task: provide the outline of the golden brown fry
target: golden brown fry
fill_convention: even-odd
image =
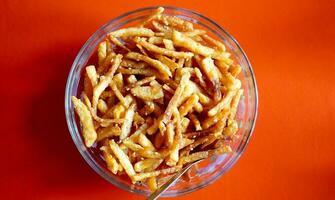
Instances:
[[[203,111],[203,107],[201,103],[199,102],[197,102],[194,106],[194,110],[199,113],[201,113]]]
[[[153,192],[157,190],[158,188],[156,177],[151,177],[147,179],[147,184],[151,192]]]
[[[131,128],[135,112],[136,106],[135,102],[134,104],[133,102],[129,107],[125,114],[125,120],[123,124],[122,124],[120,136],[120,140],[124,140],[130,134],[131,130]]]
[[[154,76],[150,76],[148,77],[147,77],[143,79],[142,79],[139,81],[134,81],[131,85],[126,87],[126,90],[128,90],[132,88],[146,84],[156,79],[156,77]]]
[[[163,39],[165,38],[161,37],[153,36],[154,37],[150,37],[148,40],[149,43],[154,44],[162,44],[163,43]],[[165,47],[168,49],[170,48]]]
[[[149,101],[157,99],[162,98],[164,95],[162,87],[156,86],[137,86],[131,89],[131,93],[136,97],[137,97],[146,101]]]
[[[117,173],[119,169],[118,165],[119,165],[115,158],[110,153],[108,150],[108,146],[102,146],[100,149],[102,152],[104,158],[107,165],[107,167],[113,174],[117,174]]]
[[[105,101],[101,99],[100,100],[99,98],[97,107],[99,111],[103,114],[105,114],[107,112],[108,108],[108,107]]]
[[[86,71],[87,75],[90,80],[93,87],[95,87],[97,85],[98,81],[98,76],[94,65],[90,65],[86,67]]]
[[[125,50],[129,52],[131,50],[125,46],[118,38],[112,35],[109,35],[109,38],[111,42]]]
[[[190,120],[188,118],[184,117],[181,119],[181,132],[184,133],[185,133],[190,122]]]
[[[184,32],[189,31],[193,31],[193,24],[180,18],[173,16],[166,15],[162,15],[160,19],[163,23],[164,24],[173,28]]]
[[[117,86],[118,90],[122,91],[124,86],[123,77],[123,75],[121,73],[117,73],[113,78],[112,80],[115,85]]]
[[[147,63],[143,62],[138,62],[131,60],[127,59],[123,59],[120,65],[121,66],[129,68],[139,69],[143,69],[147,67],[148,65]]]
[[[151,21],[155,19],[159,18],[164,11],[164,8],[162,7],[158,7],[156,10],[143,21],[139,24],[139,27],[143,27],[144,26]]]
[[[94,127],[93,120],[91,116],[90,112],[84,103],[83,103],[78,99],[74,96],[72,96],[72,102],[74,105],[74,107],[80,119],[80,121],[82,125],[82,130],[85,143],[85,144],[87,147],[91,147],[93,145],[97,138],[97,134]]]
[[[201,72],[199,68],[195,67],[194,70],[195,74],[199,81],[199,84],[204,88],[206,88],[206,84],[204,80]]]
[[[122,105],[126,107],[125,98],[120,91],[116,85],[116,84],[115,82],[111,82],[110,85],[111,89],[112,89],[116,96],[122,104]]]
[[[176,122],[176,127],[174,140],[172,145],[171,145],[169,158],[167,159],[166,164],[169,166],[175,166],[179,159],[179,151],[182,139],[181,126],[181,124],[177,122],[180,122],[181,121],[180,114],[177,108],[176,107],[173,111],[174,118],[176,119],[177,123]]]
[[[198,160],[203,159],[208,157],[209,153],[208,151],[201,151],[199,152],[193,153],[187,156],[181,158],[180,161],[180,165],[182,165],[193,162]]]
[[[122,141],[122,145],[123,144],[128,148],[135,152],[140,151],[144,149],[143,147],[135,143],[131,140],[128,138],[126,138],[126,139]]]
[[[215,46],[218,50],[223,51],[223,52],[226,51],[225,45],[219,41],[214,39],[207,35],[204,34],[200,36],[208,43]]]
[[[148,50],[152,52],[165,55],[170,57],[179,58],[189,58],[193,56],[193,53],[189,52],[179,52],[171,50],[164,48],[159,47],[146,41],[142,38],[138,38],[138,39],[134,41],[139,44]]]
[[[136,181],[140,181],[151,177],[155,177],[160,175],[164,175],[174,173],[180,170],[181,168],[181,166],[175,166],[173,167],[164,169],[150,172],[146,172],[139,174],[134,175],[133,178]]]
[[[167,124],[166,137],[166,143],[168,147],[171,147],[173,144],[173,142],[175,134],[174,129],[174,125],[172,123],[168,123],[170,124]]]
[[[234,135],[235,135],[238,130],[238,123],[234,120],[230,120],[230,122],[229,122],[227,127],[224,128],[223,133],[226,136],[230,137]]]
[[[236,92],[237,91],[231,91],[231,90],[227,92],[221,101],[220,101],[212,108],[208,111],[208,116],[213,116],[215,115],[225,108],[230,105],[232,98],[235,96]]]
[[[112,151],[117,158],[120,163],[128,175],[129,177],[133,179],[133,175],[134,177],[136,174],[132,165],[129,159],[129,158],[122,150],[119,146],[119,145],[114,142],[114,140],[110,140],[109,143],[109,145]]]
[[[188,113],[194,106],[198,101],[199,99],[198,95],[194,94],[190,96],[187,101],[182,104],[179,108],[179,110],[181,117],[183,117],[188,114]]]
[[[119,126],[117,125],[110,125],[110,126],[103,128],[98,129],[97,132],[97,140],[98,142],[110,137],[115,136],[119,136],[121,132],[121,130]]]
[[[225,108],[218,113],[212,116],[207,118],[203,121],[202,126],[205,130],[206,129],[217,123],[217,122],[221,120],[221,121],[225,121],[229,114],[229,109],[227,108]]]
[[[170,94],[174,94],[174,91],[171,87],[166,84],[165,84],[162,86],[164,90],[168,91]]]
[[[197,115],[194,115],[193,113],[189,115],[190,119],[192,122],[194,126],[196,131],[198,131],[202,130],[201,124],[199,120],[196,116]]]
[[[189,73],[185,73],[182,77],[177,89],[176,90],[173,96],[168,104],[166,109],[161,120],[159,125],[161,126],[161,123],[166,124],[170,119],[172,114],[177,107],[185,87],[189,81],[190,75]]]
[[[169,58],[165,56],[158,54],[157,53],[156,57],[158,60],[164,64],[169,67],[169,68],[172,73],[178,68],[179,68],[179,65]]]
[[[137,142],[143,147],[148,150],[152,151],[156,151],[156,150],[154,146],[148,138],[143,134],[139,134],[137,138]]]
[[[220,85],[220,81],[219,78],[220,74],[219,70],[215,67],[214,62],[210,57],[205,57],[207,58],[202,59],[200,65],[201,69],[203,70],[205,74],[212,84],[214,88],[214,100],[216,101],[220,99],[221,97]]]
[[[241,71],[242,70],[241,66],[237,64],[238,65],[232,65],[229,67],[229,71],[232,75],[232,76],[236,77]]]
[[[201,44],[186,36],[182,33],[175,30],[172,33],[172,39],[175,45],[178,46],[183,47],[195,53],[206,57],[211,56],[215,53],[215,50],[211,48],[204,46]]]
[[[150,171],[154,170],[162,163],[163,159],[148,158],[148,159],[143,160],[138,162],[134,164],[134,168],[136,172],[139,172]]]
[[[108,41],[104,40],[106,41],[101,41],[103,42],[99,43],[98,48],[98,61],[100,67],[106,58],[107,56],[107,45]]]
[[[175,50],[172,40],[168,39],[163,39],[162,41],[166,49],[174,51]]]
[[[232,99],[231,103],[231,107],[229,117],[230,120],[236,119],[235,118],[238,106],[240,99],[243,94],[243,89],[241,89],[237,91],[235,95]]]
[[[139,27],[128,27],[130,28],[126,28],[120,29],[110,33],[109,36],[119,37],[123,38],[136,36],[145,37],[149,37],[154,36],[154,32],[150,29]]]
[[[167,77],[171,77],[172,75],[168,67],[159,61],[157,60],[151,59],[150,57],[137,53],[133,52],[129,52],[126,56],[127,58],[132,59],[139,61],[139,60],[143,61],[147,63],[151,66],[155,68],[160,71],[163,75]]]

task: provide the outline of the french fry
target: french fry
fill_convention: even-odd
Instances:
[[[175,166],[179,159],[179,151],[182,139],[181,127],[181,123],[176,123],[176,127],[174,140],[172,146],[171,144],[171,149],[169,157],[166,162],[167,165],[170,166]],[[175,108],[173,112],[174,118],[176,118],[176,121],[178,122],[182,119],[180,119],[180,114],[177,108]]]
[[[153,36],[152,38],[151,36],[148,40],[149,43],[154,44],[162,44],[164,39],[165,38],[161,37]],[[171,49],[169,50],[173,50],[175,49]],[[170,48],[165,47],[168,49]]]
[[[148,188],[149,186],[150,191],[152,191],[152,192],[157,190],[158,189],[156,177],[151,177],[149,178],[148,178],[147,182]]]
[[[112,90],[116,96],[122,104],[122,105],[126,107],[125,98],[120,91],[117,86],[115,82],[110,82],[110,86]]]
[[[235,135],[235,134],[238,130],[238,125],[236,121],[235,120],[231,120],[231,121],[225,129],[224,127],[223,134],[226,136],[230,137],[234,135]]]
[[[131,75],[127,78],[127,82],[130,84],[135,84],[137,81],[137,79],[135,75]]]
[[[195,74],[199,81],[199,84],[204,88],[206,88],[206,84],[204,80],[201,72],[199,68],[195,67],[194,70]]]
[[[127,59],[123,59],[120,65],[121,66],[129,68],[139,69],[143,69],[147,67],[148,65],[147,63],[143,62],[136,62],[132,60]]]
[[[97,140],[98,142],[110,137],[117,136],[119,136],[121,132],[121,130],[119,126],[117,125],[110,125],[110,126],[103,128],[98,129],[97,132]]]
[[[207,35],[203,34],[201,36],[204,40],[210,44],[215,46],[218,50],[223,51],[223,52],[226,51],[226,48],[224,44],[219,41],[214,39]]]
[[[156,150],[154,146],[148,138],[143,134],[139,134],[137,138],[138,143],[143,147],[148,150],[152,151],[156,151]]]
[[[208,116],[213,116],[220,112],[222,110],[226,107],[229,106],[232,99],[235,96],[236,92],[237,91],[230,91],[232,90],[228,91],[227,93],[222,100],[218,102],[215,106],[208,111]]]
[[[191,163],[198,160],[203,159],[208,157],[209,153],[208,151],[202,151],[194,153],[193,153],[187,156],[181,158],[180,161],[180,165],[185,165],[183,164]]]
[[[148,124],[146,123],[143,124],[128,138],[132,140],[132,141],[136,141],[138,136],[138,135],[143,134],[145,134],[147,129],[148,129]]]
[[[222,121],[226,120],[229,114],[229,109],[227,108],[225,108],[218,113],[212,116],[207,118],[203,121],[202,126],[205,130],[206,129],[217,123],[217,122],[221,120]]]
[[[98,48],[98,61],[100,67],[106,58],[107,56],[107,42],[109,41],[104,40],[106,41],[101,41],[103,42],[99,43]]]
[[[162,123],[167,124],[168,120],[170,120],[172,113],[177,107],[185,87],[189,81],[190,75],[189,73],[185,73],[182,77],[180,83],[173,96],[168,104],[166,109],[164,113],[161,122],[160,120],[160,124]]]
[[[124,86],[123,77],[124,76],[120,73],[117,73],[114,77],[113,75],[113,80],[112,78],[113,83],[117,86],[118,90],[122,91]]]
[[[126,139],[122,141],[122,145],[123,144],[130,149],[135,152],[140,151],[144,149],[143,147],[133,142],[133,141],[128,138],[126,138]]]
[[[181,117],[183,117],[188,114],[188,113],[194,106],[198,101],[199,99],[198,95],[194,94],[190,96],[187,101],[182,104],[179,108],[179,110]]]
[[[119,165],[115,158],[110,154],[107,148],[107,146],[104,146],[99,149],[103,152],[102,153],[104,158],[107,165],[107,167],[113,174],[117,174],[117,173],[119,169],[118,165]]]
[[[138,162],[134,164],[134,168],[136,172],[139,172],[150,171],[154,170],[162,163],[163,159],[148,158],[148,159],[143,160]]]
[[[120,29],[116,31],[110,33],[109,36],[125,38],[128,37],[132,37],[136,36],[143,37],[149,37],[154,36],[154,32],[150,29],[139,27],[130,27],[128,28]]]
[[[127,90],[131,88],[132,88],[136,87],[141,86],[152,81],[156,79],[156,77],[154,76],[150,76],[148,77],[147,77],[143,79],[142,79],[139,81],[135,81],[134,83],[127,87]]]
[[[157,99],[162,98],[164,95],[162,87],[156,86],[136,86],[130,90],[132,94],[136,97],[137,97],[146,101],[149,101]]]
[[[164,48],[159,47],[146,41],[142,38],[138,38],[138,39],[134,41],[139,44],[148,50],[152,52],[160,54],[171,57],[178,58],[189,58],[193,56],[194,54],[190,52],[179,52],[171,50]]]
[[[193,113],[189,115],[189,117],[192,122],[194,126],[196,131],[198,131],[202,130],[201,124],[199,120],[196,116],[197,115],[194,115]]]
[[[74,107],[80,119],[80,121],[82,125],[82,130],[85,143],[85,144],[87,147],[91,147],[93,145],[97,138],[97,134],[94,127],[93,120],[88,109],[85,104],[83,104],[80,100],[73,96],[72,97],[72,102],[74,105]]]
[[[172,123],[168,123],[170,124],[167,124],[166,137],[166,143],[168,147],[171,147],[173,144],[173,142],[175,134],[174,129],[174,125]]]
[[[182,33],[175,30],[172,33],[172,39],[174,43],[174,45],[185,48],[196,54],[198,54],[206,57],[211,56],[215,53],[215,50],[211,48],[204,46],[201,44],[186,36]]]
[[[175,50],[172,40],[168,39],[163,39],[162,41],[166,49],[174,51]]]
[[[193,24],[182,19],[174,16],[164,15],[162,15],[160,19],[165,25],[169,26],[184,32],[187,31],[193,31]]]
[[[101,99],[100,100],[99,98],[97,107],[100,112],[104,114],[107,112],[108,108],[108,107],[105,101]]]
[[[109,38],[111,42],[118,46],[127,51],[130,51],[130,49],[129,49],[116,37],[112,35],[110,35]]]
[[[175,166],[173,167],[160,170],[158,170],[150,172],[146,172],[139,174],[134,175],[133,178],[136,181],[141,181],[148,178],[152,177],[156,177],[160,175],[164,175],[174,173],[180,170],[181,168],[181,166]]]
[[[158,60],[164,64],[169,67],[170,71],[173,72],[178,68],[179,68],[179,65],[169,58],[165,56],[158,54],[157,53],[156,57]]]
[[[163,75],[167,77],[171,77],[172,75],[168,67],[159,61],[157,60],[151,59],[150,57],[133,52],[129,52],[126,56],[127,58],[132,59],[139,61],[139,60],[143,61],[147,63],[151,66],[155,68],[160,71]]]
[[[212,84],[214,88],[214,100],[216,101],[220,99],[221,97],[220,85],[219,74],[220,74],[219,70],[215,67],[214,62],[210,57],[205,57],[207,58],[202,59],[200,65],[205,74]]]
[[[174,94],[174,90],[169,86],[166,84],[165,83],[162,87],[163,89],[167,91],[171,94]]]
[[[136,106],[135,102],[134,104],[133,102],[129,107],[125,114],[125,120],[123,124],[122,124],[120,136],[120,140],[124,140],[130,134],[131,130],[131,128],[135,112]]]
[[[189,127],[190,120],[188,118],[184,117],[181,119],[181,132],[184,133],[186,132],[188,125]]]
[[[199,102],[197,102],[194,106],[194,110],[199,113],[201,113],[203,111],[203,107],[201,103]]]
[[[86,67],[86,71],[87,75],[90,80],[93,87],[97,85],[98,81],[98,76],[94,65],[90,65]]]
[[[149,22],[157,18],[159,18],[164,11],[164,8],[162,7],[158,7],[152,14],[147,17],[144,21],[139,24],[139,27],[143,27],[144,26]]]
[[[136,173],[129,159],[129,158],[122,150],[119,146],[119,145],[114,142],[114,140],[110,140],[109,143],[109,145],[113,153],[117,158],[120,163],[124,169],[125,171],[131,179],[135,179],[133,178],[136,174]]]
[[[241,66],[239,65],[231,65],[228,70],[229,70],[229,71],[232,75],[232,76],[236,77],[242,70]]]

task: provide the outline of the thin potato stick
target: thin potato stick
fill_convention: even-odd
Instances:
[[[125,120],[123,124],[122,124],[120,136],[120,140],[124,140],[130,134],[131,130],[131,128],[135,112],[136,106],[135,102],[134,104],[133,102],[129,107],[125,114]]]
[[[131,50],[128,48],[123,44],[122,43],[119,39],[112,35],[109,35],[109,37],[110,41],[114,43],[116,45],[129,52]]]
[[[190,119],[194,125],[196,131],[198,131],[202,130],[201,124],[199,120],[196,116],[196,115],[192,113],[192,115],[191,113],[189,117]]]
[[[97,85],[98,81],[98,76],[94,65],[90,65],[85,68],[86,70],[87,75],[89,78],[93,87],[95,87]]]
[[[190,96],[187,101],[184,102],[179,108],[180,116],[183,117],[191,110],[198,101],[199,99],[198,95],[194,94]]]
[[[97,134],[94,128],[94,126],[92,118],[88,109],[85,104],[83,104],[80,100],[73,96],[72,97],[72,101],[74,105],[74,107],[79,117],[82,124],[83,137],[84,137],[85,144],[87,147],[91,147],[93,145],[97,138]]]
[[[172,40],[168,39],[163,39],[162,41],[166,49],[171,50],[175,51],[173,50],[175,50]]]
[[[229,119],[232,120],[235,118],[237,110],[238,104],[243,93],[243,89],[239,89],[241,90],[238,90],[234,97],[232,98],[231,105],[231,110],[229,115]]]
[[[109,145],[112,151],[117,158],[120,163],[125,170],[129,177],[133,179],[132,177],[136,175],[136,172],[135,172],[133,167],[129,159],[129,158],[122,150],[119,146],[119,145],[114,142],[114,140],[110,140],[109,143]]]
[[[133,52],[129,52],[126,56],[127,58],[132,59],[139,61],[139,60],[143,61],[147,63],[158,70],[164,75],[168,77],[171,77],[172,75],[168,67],[159,61],[157,60],[151,59],[150,57],[137,53]]]
[[[150,172],[146,172],[139,174],[134,175],[133,178],[136,181],[140,181],[151,177],[155,177],[159,175],[164,175],[174,173],[180,170],[181,168],[181,166],[175,166],[173,167],[164,169]]]
[[[139,27],[143,27],[144,26],[149,22],[155,19],[160,17],[160,15],[164,12],[164,8],[162,7],[158,7],[152,14],[139,24]]]
[[[156,53],[165,55],[170,57],[179,58],[189,58],[193,56],[193,53],[189,52],[179,52],[163,48],[157,46],[148,42],[141,38],[137,38],[139,39],[135,39],[135,42],[139,44],[148,50],[153,52]]]
[[[224,44],[219,41],[214,39],[207,35],[203,34],[201,36],[204,40],[212,45],[216,46],[219,50],[224,52],[225,50],[226,52],[226,48]]]
[[[120,29],[116,31],[110,33],[109,36],[120,37],[129,37],[136,36],[149,37],[154,36],[154,32],[150,29],[139,27],[130,27],[128,28]]]
[[[221,101],[208,111],[208,116],[213,116],[215,115],[226,107],[229,106],[232,99],[235,96],[236,92],[237,91],[230,91],[232,90],[228,91],[227,93]]]

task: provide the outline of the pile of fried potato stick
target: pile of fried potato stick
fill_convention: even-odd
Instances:
[[[72,101],[81,124],[83,138],[86,146],[99,149],[108,169],[111,173],[121,175],[126,173],[134,184],[138,182],[147,183],[148,187],[153,191],[157,189],[157,178],[172,174],[182,168],[185,164],[217,154],[228,153],[232,151],[227,141],[232,141],[238,129],[238,125],[235,117],[240,98],[243,93],[240,80],[236,78],[241,70],[240,66],[234,63],[226,49],[224,44],[206,34],[206,31],[194,28],[192,23],[183,20],[177,17],[162,14],[164,9],[160,7],[141,23],[136,26],[117,30],[108,34],[105,40],[100,43],[97,49],[98,63],[86,67],[83,77],[84,88],[80,99],[73,96]]]

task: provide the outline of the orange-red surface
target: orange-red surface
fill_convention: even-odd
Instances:
[[[196,0],[170,1],[134,1],[129,0],[111,1],[33,1],[1,0],[0,5],[1,120],[1,162],[0,189],[1,199],[143,199],[143,197],[125,192],[108,183],[97,175],[85,162],[77,151],[69,135],[65,121],[63,101],[66,78],[72,62],[82,45],[95,30],[110,19],[130,10],[145,6],[161,4],[178,6],[195,10],[216,21],[230,32],[240,43],[251,60],[258,81],[259,97],[259,114],[253,137],[244,155],[232,169],[215,183],[194,193],[176,198],[179,199],[335,199],[335,60],[335,1],[299,0],[254,1],[200,1]]]

